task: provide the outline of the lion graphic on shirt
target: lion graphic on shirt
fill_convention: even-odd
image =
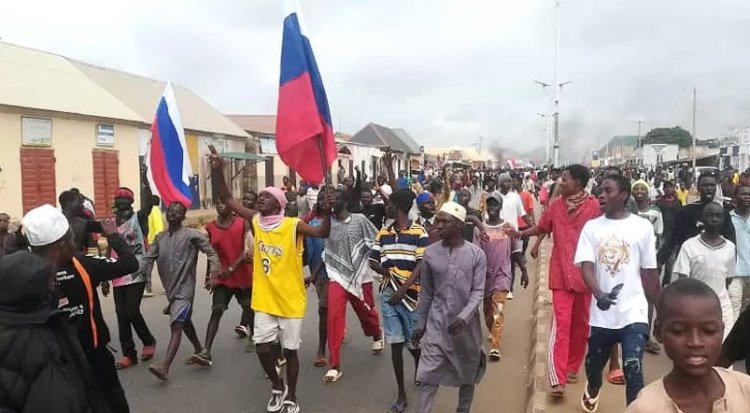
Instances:
[[[597,257],[597,263],[604,265],[608,273],[613,276],[619,272],[621,264],[628,264],[630,261],[630,255],[629,244],[624,240],[619,239],[613,234],[612,234],[599,243]]]

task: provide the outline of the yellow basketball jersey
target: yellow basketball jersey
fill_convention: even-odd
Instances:
[[[277,227],[272,230],[266,231],[261,228],[258,215],[252,221],[255,239],[253,264],[254,268],[253,278],[252,305],[253,310],[276,316],[288,318],[304,318],[306,303],[306,290],[304,285],[302,256],[303,252],[303,240],[296,230],[299,219],[285,217]]]

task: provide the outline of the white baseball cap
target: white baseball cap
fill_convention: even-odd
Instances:
[[[29,211],[22,219],[23,230],[30,246],[43,246],[51,244],[59,240],[69,231],[70,227],[68,220],[61,211],[49,204],[46,204]]]

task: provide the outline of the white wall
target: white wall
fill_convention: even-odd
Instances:
[[[673,161],[678,159],[678,152],[679,150],[678,145],[668,145],[664,146],[656,144],[658,145],[643,145],[642,150],[643,166],[653,167],[657,165],[657,158],[658,154],[661,154],[661,161],[666,162]],[[660,151],[656,148],[663,147]]]

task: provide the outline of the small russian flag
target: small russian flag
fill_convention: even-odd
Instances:
[[[281,62],[280,87],[277,112],[276,135],[277,150],[283,162],[296,171],[304,180],[312,182],[323,182],[324,175],[336,158],[337,153],[329,108],[326,93],[303,21],[298,0],[285,0],[286,16],[284,20]]]
[[[147,174],[152,191],[160,196],[165,205],[180,201],[188,209],[192,204],[192,196],[189,179],[192,172],[180,115],[171,82],[169,82],[166,87],[157,107],[151,127],[151,138],[147,158],[148,169]]]

